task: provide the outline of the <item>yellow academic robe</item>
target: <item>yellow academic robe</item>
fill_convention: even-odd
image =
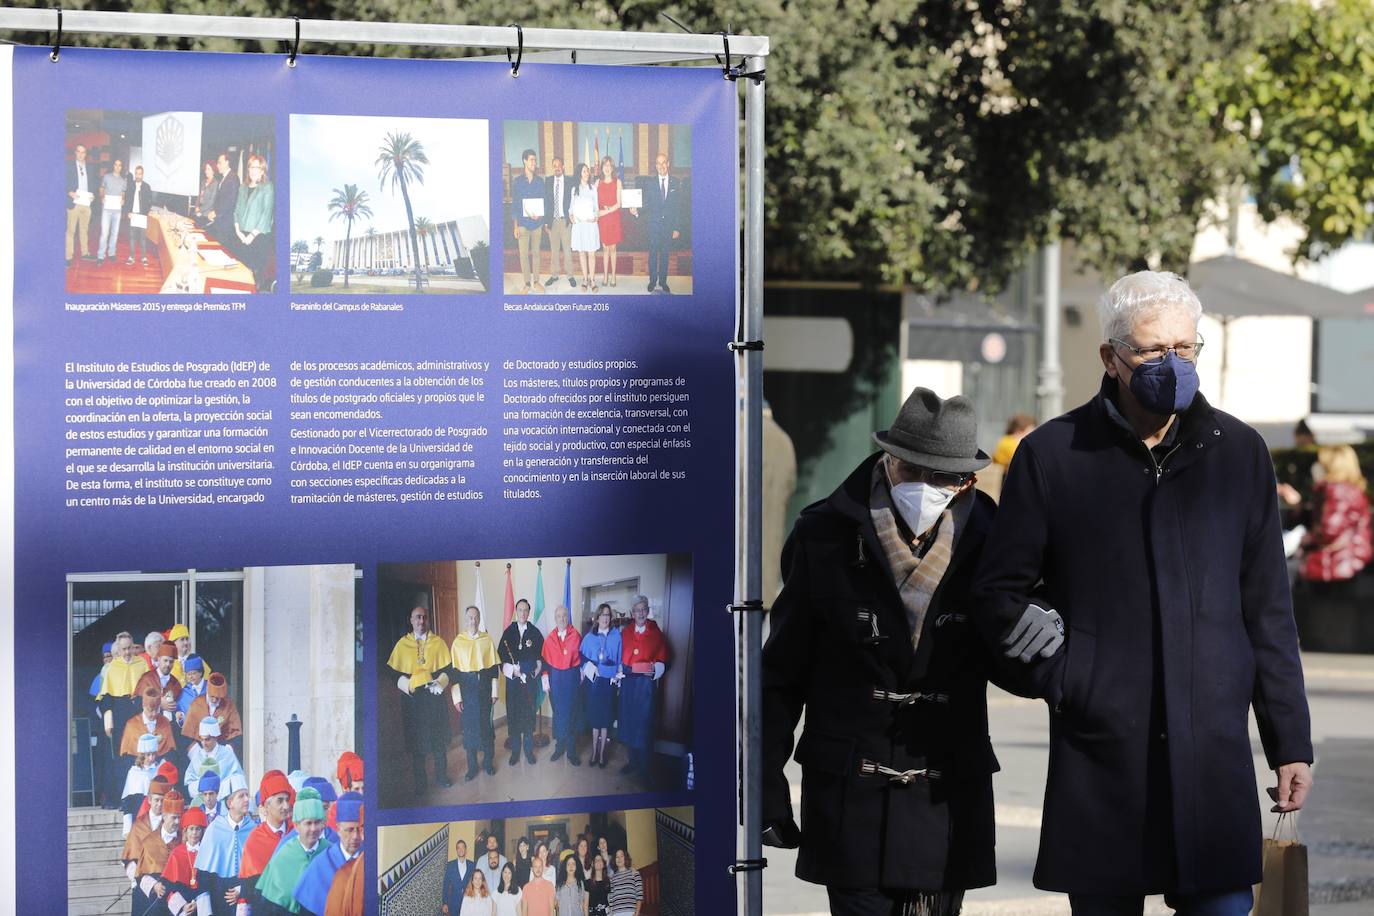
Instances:
[[[480,631],[474,636],[464,630],[453,640],[450,651],[453,666],[459,673],[473,673],[493,667],[499,663],[494,643],[488,632]]]
[[[105,668],[97,701],[107,696],[122,697],[130,697],[134,696],[138,682],[150,669],[143,658],[136,656],[127,663],[121,658],[114,658]]]
[[[433,674],[451,666],[449,647],[436,634],[430,633],[423,642],[423,660],[421,660],[421,642],[416,639],[413,633],[407,633],[396,644],[387,662],[388,666],[399,673],[410,678],[410,693],[434,680]]]

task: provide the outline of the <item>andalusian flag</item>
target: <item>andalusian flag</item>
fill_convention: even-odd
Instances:
[[[534,599],[533,603],[531,620],[539,626],[545,605],[544,591],[542,579],[542,559],[537,562],[537,575]]]
[[[624,161],[624,155],[623,128],[621,128],[619,133],[618,170],[618,179],[623,182],[625,174]]]
[[[504,619],[503,628],[508,627],[514,618],[515,604],[512,579],[511,564],[506,563],[506,575],[504,605]]]
[[[475,564],[476,573],[475,574],[476,583],[473,604],[479,611],[479,631],[486,631],[484,591],[481,574],[480,561],[476,561]]]

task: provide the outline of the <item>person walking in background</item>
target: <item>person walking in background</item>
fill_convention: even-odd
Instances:
[[[538,279],[540,267],[540,246],[546,220],[543,214],[535,215],[532,205],[537,201],[541,207],[545,198],[545,179],[537,174],[537,157],[534,149],[525,149],[522,153],[523,173],[516,176],[511,182],[513,233],[518,247],[522,286],[519,292],[523,294],[544,292],[544,286]]]
[[[600,163],[600,174],[596,185],[597,199],[598,228],[604,261],[602,269],[602,285],[617,286],[618,268],[617,246],[623,239],[621,204],[622,183],[617,176],[615,166],[610,156],[603,156]]]
[[[549,237],[550,261],[550,275],[544,283],[549,290],[559,278],[560,262],[563,266],[570,286],[576,288],[574,258],[570,240],[570,224],[573,181],[565,175],[563,160],[555,156],[551,161],[552,174],[544,179],[545,189],[544,205],[546,226]],[[533,268],[538,275],[538,264]]]
[[[1049,764],[1035,886],[1068,893],[1074,914],[1140,914],[1144,896],[1161,893],[1180,914],[1247,915],[1261,872],[1261,826],[1247,725],[1251,706],[1275,786],[1268,792],[1280,811],[1300,810],[1311,787],[1311,729],[1280,529],[1275,477],[1267,446],[1255,430],[1210,405],[1198,391],[1200,301],[1182,277],[1143,270],[1117,280],[1099,303],[1103,376],[1098,396],[1070,413],[1042,424],[1019,444],[985,548],[970,609],[989,644],[1016,658],[1051,709]]]
[[[1356,452],[1350,445],[1320,446],[1312,472],[1314,480],[1311,528],[1302,540],[1300,548],[1300,569],[1303,580],[1315,583],[1347,583],[1361,572],[1374,556],[1374,546],[1371,542],[1371,513],[1366,480],[1361,470]]]
[[[1006,432],[998,441],[991,456],[993,462],[1005,470],[1010,464],[1013,455],[1021,440],[1035,428],[1034,418],[1026,414],[1016,414],[1010,418],[1007,424]]]
[[[123,172],[123,161],[115,158],[112,171],[103,176],[100,183],[101,217],[101,228],[97,251],[97,266],[102,265],[107,258],[112,259],[116,257],[117,240],[120,229],[124,201],[128,188],[128,179]]]
[[[572,197],[572,248],[577,254],[581,268],[583,291],[599,291],[594,277],[595,253],[601,246],[597,215],[598,203],[598,194],[594,185],[590,166],[584,163],[579,166],[578,181]]]
[[[612,624],[612,611],[609,604],[603,603],[598,606],[589,632],[583,636],[580,648],[583,659],[582,672],[586,718],[592,734],[592,747],[589,765],[605,768],[607,764],[607,747],[609,740],[609,729],[615,718],[615,686],[620,680],[620,660],[622,656],[621,633]]]
[[[70,266],[75,255],[74,234],[83,260],[89,260],[92,256],[89,251],[91,204],[98,189],[96,176],[87,162],[87,146],[77,143],[73,151],[73,160],[68,164],[65,186],[68,199],[64,242],[66,265]]]

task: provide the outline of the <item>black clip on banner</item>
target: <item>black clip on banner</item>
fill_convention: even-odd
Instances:
[[[760,351],[764,350],[764,341],[760,340],[754,340],[750,341],[742,340],[735,340],[727,342],[727,348],[734,352],[755,351]]]
[[[295,68],[297,61],[301,38],[300,16],[293,16],[295,23],[295,34],[294,41],[288,54],[287,64],[289,68]]]
[[[744,872],[757,871],[761,871],[767,867],[769,861],[765,858],[753,859],[738,860],[727,867],[728,874],[735,875]]]
[[[726,606],[727,613],[735,613],[756,611],[760,612],[765,610],[762,599],[749,599],[739,604],[732,603]]]
[[[49,58],[53,62],[59,61],[63,32],[63,9],[59,7],[55,9],[57,16],[57,20],[56,37],[53,43]]]
[[[511,24],[509,27],[516,29],[517,35],[517,50],[513,60],[509,47],[506,49],[507,59],[511,66],[511,74],[513,78],[518,76],[519,69],[523,58],[523,28],[518,24]]]
[[[719,33],[722,37],[724,54],[723,66],[723,78],[728,81],[736,81],[741,78],[750,79],[760,83],[765,78],[765,70],[746,72],[743,69],[744,58],[742,58],[739,66],[731,67],[731,56],[729,48],[728,32],[723,31]]]

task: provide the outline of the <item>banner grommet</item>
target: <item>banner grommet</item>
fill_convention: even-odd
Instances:
[[[508,61],[511,65],[511,76],[514,78],[518,77],[519,68],[520,68],[523,56],[523,28],[518,24],[512,23],[509,27],[516,29],[517,37],[517,49],[513,60],[509,47],[506,49],[506,53]]]
[[[57,19],[56,36],[50,54],[50,60],[57,63],[59,59],[63,33],[63,11],[61,7],[57,7],[55,11],[57,15]]]
[[[296,67],[301,37],[300,33],[301,29],[300,20],[300,16],[293,16],[295,27],[295,34],[294,41],[288,55],[287,66],[294,69]]]

